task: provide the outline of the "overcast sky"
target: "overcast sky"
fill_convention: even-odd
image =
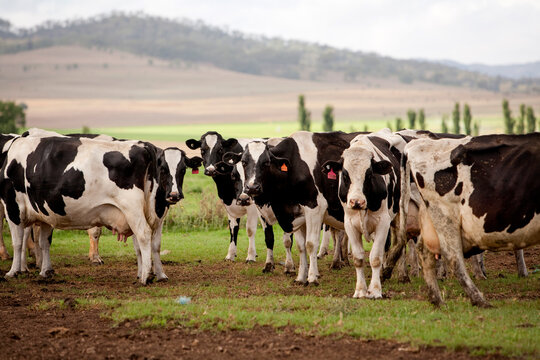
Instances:
[[[148,14],[181,19],[202,20],[208,24],[254,34],[302,40],[355,50],[370,51],[397,58],[449,59],[465,63],[501,64],[540,61],[540,0],[200,0],[196,1],[172,0],[0,0],[0,17],[9,20],[17,27],[31,27],[49,19],[58,20],[92,16],[117,10],[126,11],[142,11]]]

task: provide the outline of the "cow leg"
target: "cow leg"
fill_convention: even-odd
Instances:
[[[524,258],[523,248],[519,250],[515,250],[514,252],[518,269],[518,276],[521,277],[527,277],[528,275],[527,267]]]
[[[306,232],[305,225],[301,229],[295,232],[297,241],[296,242],[299,253],[299,268],[297,277],[294,281],[301,284],[307,285],[308,269],[306,250],[306,246],[305,242]]]
[[[152,279],[151,275],[152,265],[152,243],[153,233],[152,229],[148,224],[143,214],[139,214],[142,216],[137,216],[133,213],[133,217],[127,219],[129,227],[131,228],[133,232],[140,250],[140,258],[141,256],[140,266],[137,273],[140,274],[139,281],[146,286]]]
[[[384,257],[384,248],[389,229],[389,221],[381,219],[373,237],[373,245],[370,254],[370,263],[372,271],[372,276],[368,291],[368,297],[375,299],[382,298],[381,274]]]
[[[337,230],[332,228],[331,231],[332,237],[334,240],[334,253],[332,262],[331,267],[333,269],[341,269],[344,265],[344,264],[342,260],[342,248],[341,235]]]
[[[169,280],[163,269],[163,266],[160,258],[161,244],[163,221],[161,221],[159,225],[152,238],[152,258],[154,273],[158,282],[165,281]]]
[[[344,230],[340,230],[342,231],[339,231],[340,236],[341,250],[341,258],[345,266],[349,266],[350,265],[348,257],[349,253],[349,244],[348,237]]]
[[[419,252],[420,256],[421,265],[423,272],[424,279],[428,287],[430,302],[437,306],[440,306],[444,304],[438,284],[437,280],[438,276],[436,270],[436,261],[435,256],[431,253],[423,243],[422,239],[419,239],[417,243],[417,251]]]
[[[39,225],[33,225],[31,226],[32,230],[30,233],[30,237],[28,243],[33,245],[31,246],[34,248],[30,251],[33,251],[33,255],[35,258],[36,268],[37,268],[41,269],[42,265],[42,252],[39,243],[39,239],[40,229]]]
[[[443,256],[448,256],[449,263],[454,265],[455,275],[469,297],[473,305],[481,307],[491,307],[491,305],[485,300],[483,295],[473,282],[470,277],[466,269],[464,260],[462,255],[460,254],[452,256],[453,255],[448,255],[443,251]],[[441,251],[443,248],[441,246]]]
[[[246,225],[246,230],[248,237],[249,242],[248,249],[248,253],[246,259],[246,263],[255,263],[257,255],[256,251],[255,238],[256,230],[259,217],[255,205],[250,205],[247,210]]]
[[[355,267],[356,273],[356,282],[355,291],[352,298],[363,298],[367,297],[367,287],[366,283],[364,270],[365,266],[365,252],[363,247],[362,238],[362,234],[356,230],[356,228],[351,224],[350,220],[346,216],[345,223],[345,230],[348,236],[352,251],[353,261]]]
[[[41,248],[42,256],[42,263],[41,267],[40,276],[47,278],[51,277],[54,273],[51,262],[50,257],[50,247],[52,240],[52,235],[53,229],[50,225],[41,223],[39,227],[39,244]]]
[[[132,236],[133,240],[133,244],[136,255],[137,261],[137,267],[138,271],[137,274],[137,278],[140,279],[142,275],[142,260],[140,248],[138,243],[136,235],[134,235]]]
[[[317,259],[317,253],[319,246],[320,233],[321,225],[323,221],[323,216],[324,214],[319,211],[313,211],[305,210],[306,216],[306,250],[309,257],[309,262],[308,283],[318,285],[318,279],[319,275]]]
[[[484,255],[485,254],[481,253],[471,257],[471,266],[473,274],[476,279],[487,279],[484,266]]]
[[[30,247],[33,247],[33,241],[30,239],[32,230],[32,226],[27,226],[29,227],[24,228],[23,235],[23,239],[21,255],[21,262],[20,269],[21,267],[21,272],[29,272],[29,270],[27,262],[27,258],[26,249],[30,249]]]
[[[296,274],[294,262],[292,256],[291,250],[293,242],[293,234],[291,233],[284,233],[283,236],[283,242],[286,252],[285,271],[284,269],[285,274]]]
[[[410,239],[408,242],[408,260],[410,267],[410,272],[411,276],[416,277],[420,276],[419,275],[419,266],[417,254],[416,249],[416,245],[414,241],[415,240]]]
[[[0,259],[3,260],[7,260],[11,257],[10,256],[6,249],[3,237],[3,231],[4,221],[3,212],[3,207],[0,205],[2,208],[0,211],[3,214],[0,218]]]
[[[236,218],[232,217],[229,214],[229,220],[228,220],[230,235],[230,243],[227,256],[226,256],[225,260],[232,261],[234,261],[236,257],[237,245],[237,240],[239,228],[240,218]]]
[[[403,252],[403,249],[405,245],[405,240],[400,240],[396,237],[394,237],[395,241],[395,245],[388,251],[384,264],[384,268],[382,274],[382,280],[386,280],[391,278],[393,270],[401,256]],[[391,237],[390,231],[387,235],[387,237]]]
[[[322,241],[316,258],[321,259],[328,254],[329,243],[331,235],[330,227],[327,225],[323,225],[323,234]]]
[[[17,276],[21,271],[21,252],[24,252],[22,247],[23,243],[24,227],[9,222],[9,225],[12,239],[13,253],[13,260],[12,265],[10,271],[5,274],[5,278],[12,278]]]
[[[89,249],[89,259],[93,265],[101,265],[105,263],[101,258],[99,254],[99,248],[98,250],[99,241],[102,231],[102,227],[94,227],[87,230],[89,237],[90,244]]]
[[[405,245],[402,249],[402,252],[397,264],[398,274],[398,282],[403,283],[411,282],[408,273],[407,260],[406,248]]]
[[[262,225],[264,229],[265,242],[267,249],[267,253],[265,265],[263,269],[263,273],[269,272],[273,272],[275,268],[273,252],[274,242],[274,234],[272,225],[268,224],[266,220],[262,219]]]

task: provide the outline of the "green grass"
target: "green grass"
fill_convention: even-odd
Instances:
[[[232,137],[241,138],[264,137],[275,137],[288,136],[299,129],[296,121],[292,120],[287,122],[243,123],[190,124],[186,125],[162,125],[144,126],[91,128],[91,132],[107,134],[118,138],[135,139],[150,141],[172,141],[183,142],[188,139],[193,138],[199,139],[202,134],[210,130],[217,131],[226,138]],[[334,129],[347,132],[354,131],[363,131],[367,125],[368,131],[376,131],[387,126],[388,120],[394,127],[396,119],[382,119],[362,120],[342,119],[336,121]],[[474,117],[474,121],[479,121],[481,133],[503,132],[503,126],[502,117],[494,116],[485,116],[481,118]],[[428,128],[439,133],[441,124],[440,117],[426,119]],[[312,122],[312,131],[322,131],[322,121]],[[79,133],[82,129],[53,129],[62,133]],[[405,127],[407,125],[404,113],[403,118]],[[450,118],[446,124],[451,127]]]

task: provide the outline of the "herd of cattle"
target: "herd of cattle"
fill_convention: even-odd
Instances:
[[[6,277],[13,277],[26,269],[25,246],[28,229],[34,227],[41,260],[40,276],[49,277],[52,272],[49,251],[53,229],[90,229],[91,255],[98,262],[97,243],[101,225],[109,228],[123,241],[132,235],[137,256],[139,281],[145,284],[155,275],[158,281],[167,279],[160,261],[161,231],[169,206],[183,198],[182,186],[186,168],[196,169],[203,163],[205,175],[212,176],[229,218],[230,244],[226,259],[235,260],[240,218],[245,215],[249,246],[246,262],[256,261],[255,233],[259,220],[263,228],[267,252],[264,271],[273,271],[274,223],[284,230],[283,242],[286,250],[285,273],[296,273],[291,251],[294,235],[299,253],[299,265],[295,281],[304,284],[319,284],[318,258],[326,253],[330,231],[335,237],[334,262],[348,261],[347,240],[357,274],[354,298],[382,298],[381,280],[390,276],[399,260],[401,272],[405,269],[403,258],[408,243],[410,255],[418,254],[431,301],[438,305],[443,303],[437,280],[437,261],[440,257],[457,278],[474,305],[490,306],[467,273],[464,258],[490,250],[515,250],[520,275],[527,275],[521,249],[540,243],[540,133],[521,135],[490,135],[474,137],[409,130],[394,132],[386,129],[373,133],[314,133],[301,131],[284,138],[256,139],[225,139],[213,130],[185,143],[191,150],[200,149],[201,157],[189,157],[179,148],[161,149],[147,142],[120,140],[101,135],[64,135],[32,128],[22,135],[1,135],[0,195],[13,240],[13,264]],[[368,257],[372,275],[368,288],[365,277],[365,253],[361,237],[373,243]],[[326,231],[319,251],[321,229]]]

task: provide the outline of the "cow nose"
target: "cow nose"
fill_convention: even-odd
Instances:
[[[354,199],[350,199],[349,202],[349,207],[356,210],[364,209],[365,208],[366,202],[365,200]]]
[[[176,192],[171,192],[167,198],[167,200],[168,202],[173,204],[176,203],[182,199],[182,195],[180,193]]]
[[[208,176],[214,176],[216,172],[214,168],[213,167],[211,168],[205,168],[204,174]]]
[[[245,191],[249,196],[255,196],[260,194],[262,190],[261,186],[258,184],[253,184],[255,185],[246,186]]]
[[[251,198],[246,193],[242,193],[238,198],[237,201],[237,205],[244,206],[249,206],[251,203]]]

